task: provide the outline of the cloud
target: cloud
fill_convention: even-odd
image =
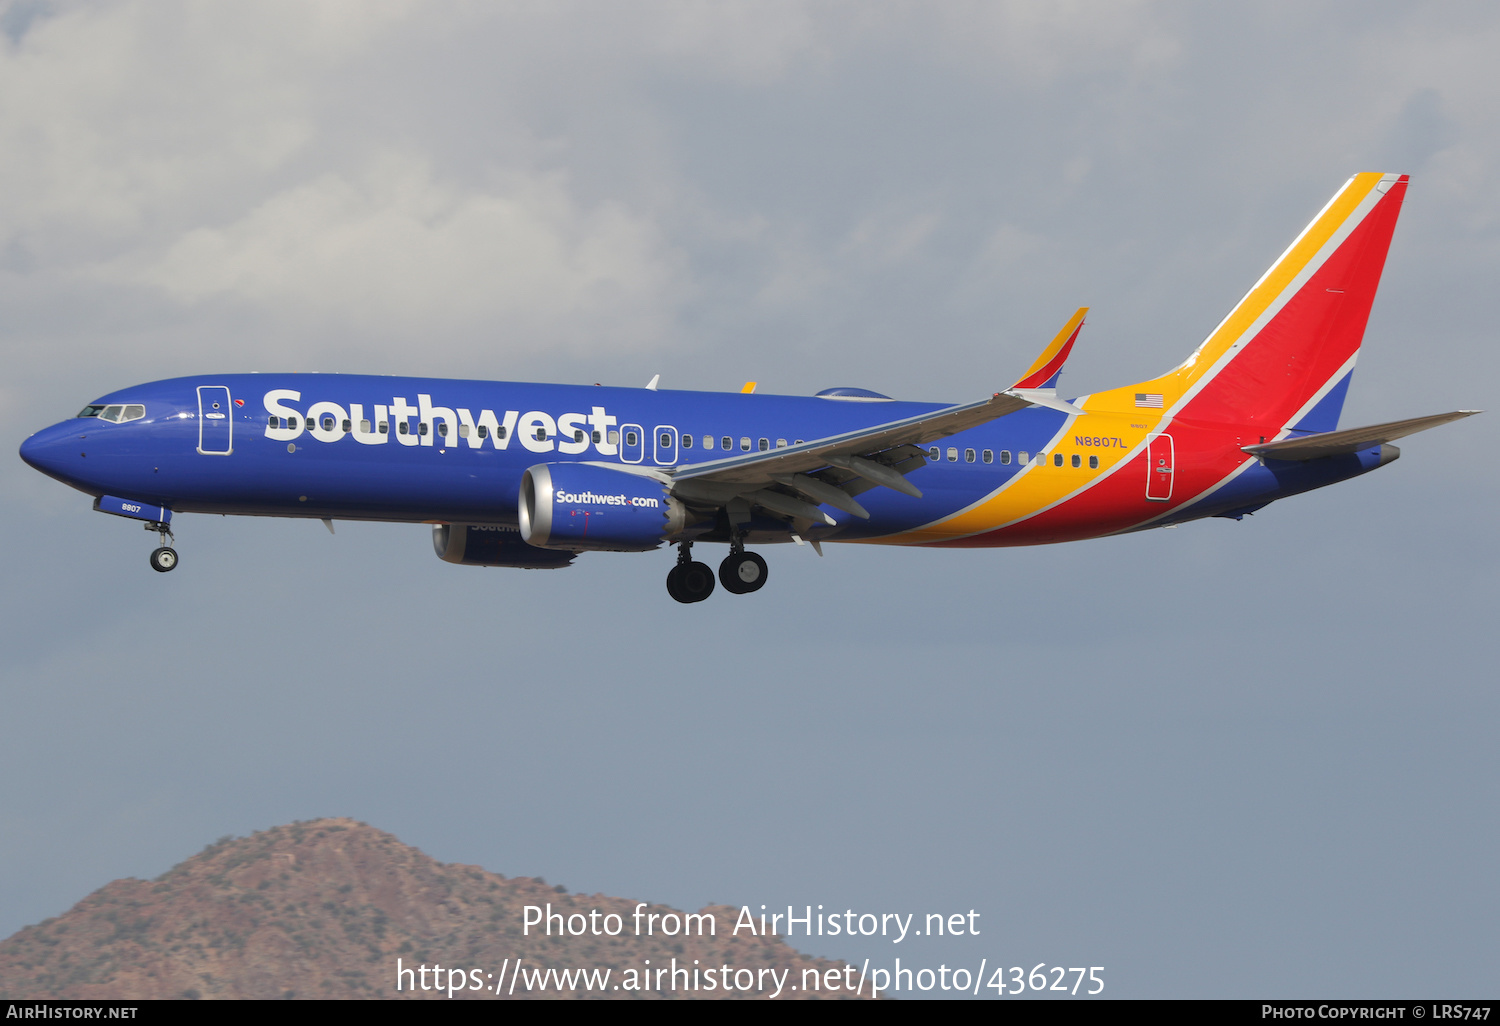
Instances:
[[[159,255],[143,262],[135,255],[109,265],[107,275],[158,289],[179,303],[193,305],[223,301],[276,310],[286,321],[316,323],[377,340],[421,338],[440,347],[444,338],[484,330],[497,350],[540,346],[633,348],[649,344],[668,329],[670,314],[682,287],[677,258],[652,222],[615,201],[583,206],[570,194],[563,174],[501,173],[488,189],[472,189],[438,181],[420,155],[405,153],[378,158],[356,179],[330,173],[278,192],[228,225],[187,230]]]

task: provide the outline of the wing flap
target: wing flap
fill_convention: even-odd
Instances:
[[[1262,458],[1292,461],[1304,461],[1337,455],[1350,454],[1412,434],[1458,420],[1483,411],[1462,410],[1448,413],[1280,440],[1273,442],[1241,447],[1243,451]]]

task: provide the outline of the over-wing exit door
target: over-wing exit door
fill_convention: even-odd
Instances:
[[[668,425],[659,425],[654,429],[653,434],[654,445],[653,452],[654,461],[659,465],[669,465],[677,463],[678,453],[678,433],[675,427]]]

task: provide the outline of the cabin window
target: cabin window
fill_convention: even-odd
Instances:
[[[684,434],[681,439],[682,448],[691,449],[693,446],[693,436],[689,434]]]
[[[429,432],[429,425],[425,422],[419,422],[418,431],[419,436],[426,436]]]
[[[803,439],[796,439],[793,441],[793,445],[799,445],[803,444]]]
[[[1082,461],[1081,455],[1074,453],[1071,458],[1071,463],[1072,467],[1077,468],[1081,467]]]
[[[729,436],[723,436],[720,441],[722,450],[729,451],[732,449],[732,438]]]
[[[1024,451],[1020,451],[1018,454],[1018,464],[1024,466],[1028,464],[1030,457],[1028,452]],[[1001,462],[1006,462],[1003,458]]]
[[[787,448],[787,440],[783,438],[777,438],[776,441],[776,448]]]
[[[352,425],[350,419],[344,419],[342,422],[342,430],[347,433],[351,430]]]
[[[398,422],[398,434],[403,435],[409,434],[409,423],[404,419]]]
[[[388,434],[389,428],[388,422],[385,420],[381,420],[378,424],[378,433],[383,434]],[[481,427],[481,432],[484,430]],[[481,438],[484,435],[481,433]]]
[[[546,428],[537,427],[534,437],[536,441],[544,441],[547,439]],[[634,438],[632,433],[630,444],[634,444]]]
[[[436,430],[438,435],[446,438],[448,431],[448,425],[446,421],[436,422]]]
[[[506,426],[502,425],[497,427],[495,437],[502,440],[507,437],[507,430]]]
[[[335,427],[335,419],[330,415],[322,418],[322,428],[326,431],[332,431]]]
[[[976,459],[976,451],[972,448],[966,448],[964,451],[964,459],[966,463],[974,463]]]
[[[1055,467],[1062,467],[1064,463],[1064,458],[1062,453],[1055,453],[1053,456],[1053,463]]]
[[[268,418],[268,427],[274,429],[280,427],[279,418],[273,415]]]
[[[742,436],[740,440],[740,447],[742,451],[750,451],[751,447],[751,439],[748,437]]]
[[[993,463],[994,457],[993,451],[989,449],[984,449],[981,455],[983,463],[988,464]]]
[[[770,444],[768,438],[760,438],[758,441],[758,447],[759,451],[768,451],[770,448]]]
[[[947,457],[949,462],[957,462],[958,458],[958,449],[955,447],[949,447],[947,451]]]
[[[634,446],[638,443],[638,436],[636,432],[632,431],[628,431],[625,436],[627,445]],[[542,437],[542,432],[539,432],[539,437]]]
[[[367,434],[371,433],[371,422],[367,419],[362,419],[360,423],[360,433]]]
[[[460,424],[458,430],[458,437],[463,438],[470,437],[471,431],[469,425],[465,424]]]
[[[592,443],[597,444],[601,441],[601,432],[597,430],[591,431],[591,439]]]
[[[672,438],[670,433],[663,432],[659,438],[659,447],[663,449],[671,448],[672,443]]]
[[[613,445],[617,445],[619,442],[619,431],[608,431],[608,444]],[[504,430],[502,427],[500,437],[504,438]]]
[[[482,424],[477,426],[477,437],[484,440],[488,434],[488,427]]]
[[[1012,461],[1012,453],[1008,450],[1001,450],[999,456],[999,462],[1003,465],[1010,465]]]
[[[941,458],[941,450],[937,447],[931,447],[928,451],[928,458],[933,461],[939,461]]]
[[[1089,465],[1090,469],[1098,469],[1099,465],[1099,458],[1096,454],[1089,457]]]

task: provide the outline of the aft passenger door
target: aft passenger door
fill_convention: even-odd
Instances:
[[[200,435],[197,452],[207,455],[229,455],[232,451],[233,417],[231,413],[232,405],[229,389],[223,386],[199,386],[197,390],[198,399]]]
[[[1146,498],[1151,501],[1169,501],[1172,495],[1175,462],[1173,440],[1169,434],[1161,434],[1151,441],[1148,446],[1148,478],[1146,488]]]

